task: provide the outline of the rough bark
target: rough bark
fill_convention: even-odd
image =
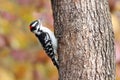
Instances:
[[[60,80],[115,80],[115,67],[114,48],[114,39],[112,27],[110,14],[107,0],[51,0],[53,12],[54,20],[55,32],[58,39],[59,46],[58,49],[60,67],[59,74]]]

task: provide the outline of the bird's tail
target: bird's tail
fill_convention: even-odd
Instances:
[[[52,61],[54,65],[55,65],[58,70],[59,70],[59,65],[58,58],[56,58],[56,55],[53,59],[52,57]]]

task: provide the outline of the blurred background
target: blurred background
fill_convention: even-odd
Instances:
[[[29,31],[29,25],[31,22],[32,21],[37,19],[40,18],[42,19],[43,25],[47,26],[49,28],[53,31],[54,30],[53,25],[53,20],[51,7],[50,0],[5,0],[0,0],[0,80],[58,80],[58,73],[56,67],[52,64],[51,60],[47,57],[39,44],[40,44],[34,34]],[[116,80],[120,80],[120,0],[109,0],[110,9],[112,18],[113,27],[115,35],[115,36],[116,64],[117,68],[116,69]]]
[[[58,73],[56,67],[54,67],[54,66],[49,58],[45,54],[40,45],[40,44],[34,34],[30,32],[29,27],[29,23],[30,25],[31,21],[41,18],[44,25],[53,30],[53,22],[52,13],[51,9],[50,0],[0,0],[0,80],[57,80],[58,78]]]

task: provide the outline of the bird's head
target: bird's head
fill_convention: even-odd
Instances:
[[[38,34],[41,26],[42,26],[42,24],[40,20],[36,20],[32,22],[29,27],[30,27],[30,31],[36,34]]]

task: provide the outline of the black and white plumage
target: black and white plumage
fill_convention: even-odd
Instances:
[[[57,68],[58,70],[59,66],[58,62],[57,47],[57,39],[56,39],[54,34],[51,30],[46,27],[43,26],[40,20],[35,20],[37,21],[33,21],[30,25],[30,29],[36,36],[40,42],[43,48],[47,54],[51,59],[53,63]]]

